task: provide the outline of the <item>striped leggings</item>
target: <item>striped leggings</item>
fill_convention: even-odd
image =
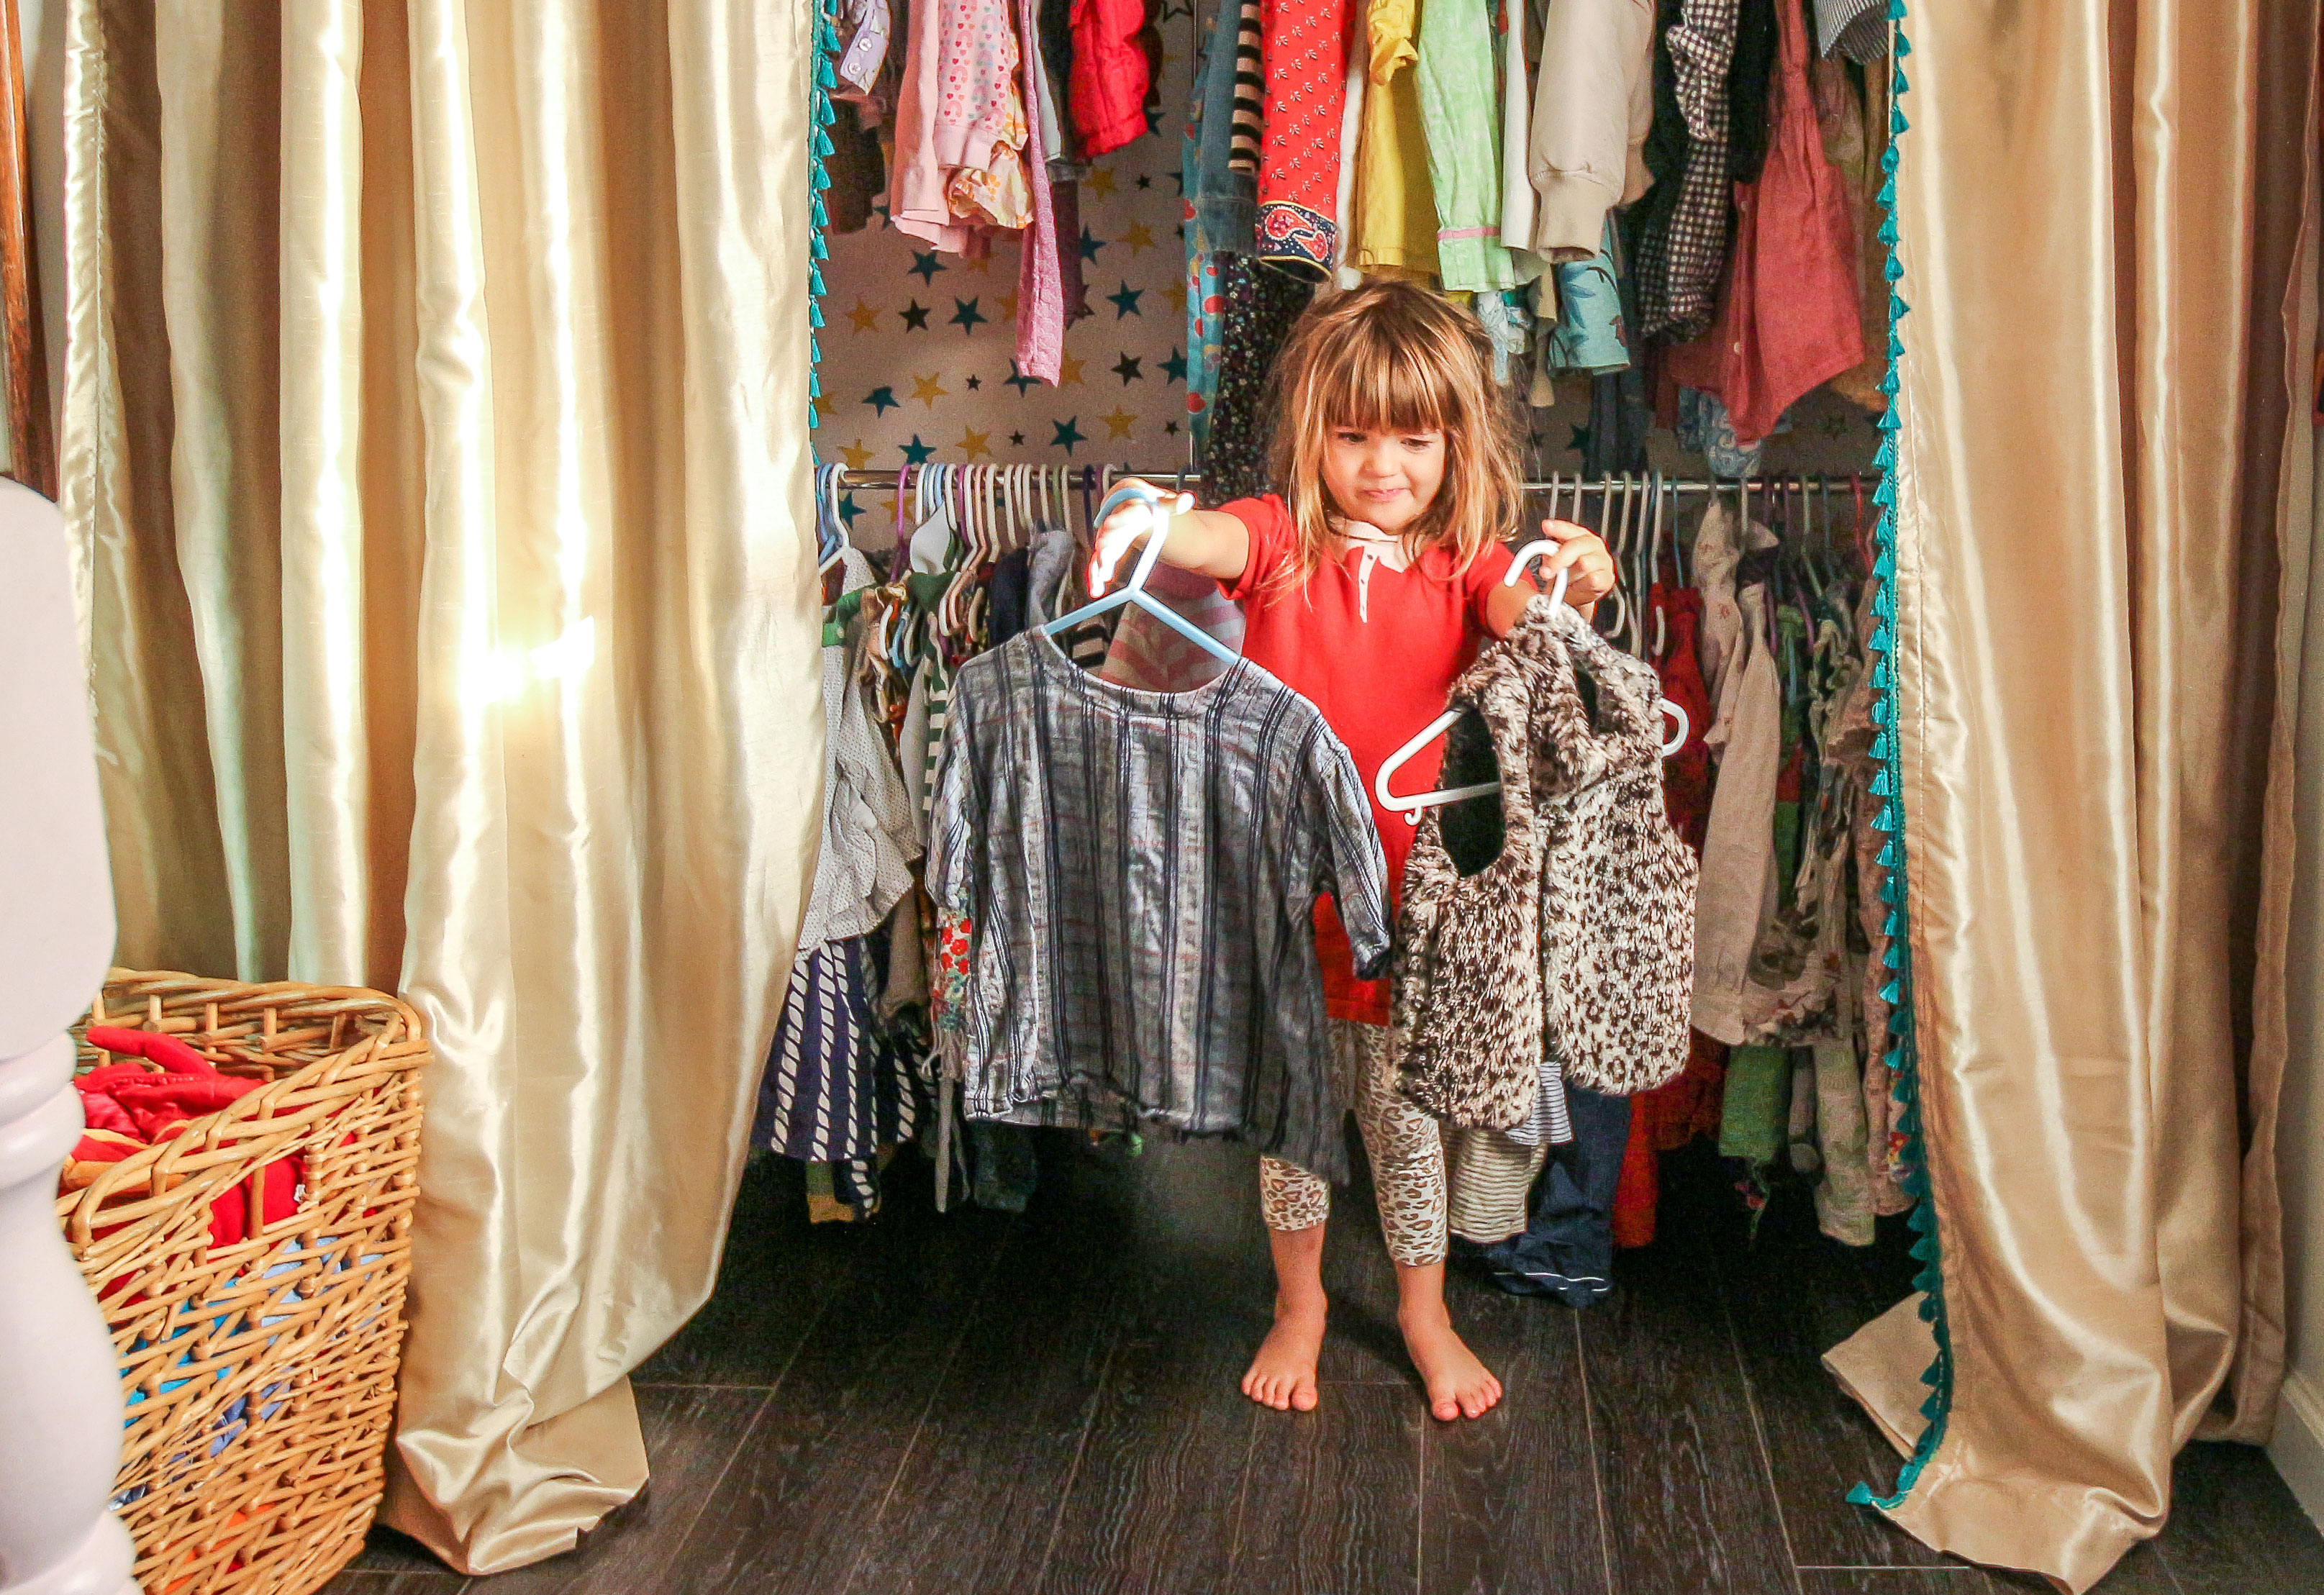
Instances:
[[[1482,1245],[1499,1241],[1526,1230],[1527,1193],[1547,1149],[1521,1146],[1496,1130],[1442,1129],[1434,1119],[1406,1098],[1398,1088],[1388,1027],[1331,1020],[1338,1074],[1351,1099],[1371,1168],[1384,1240],[1392,1260],[1404,1267],[1441,1263],[1446,1257],[1448,1230]],[[1330,1185],[1313,1173],[1277,1158],[1260,1158],[1261,1206],[1268,1228],[1294,1231],[1324,1222],[1330,1214]]]

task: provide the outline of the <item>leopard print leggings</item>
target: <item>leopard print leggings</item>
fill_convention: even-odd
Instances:
[[[1383,1234],[1391,1258],[1399,1265],[1417,1268],[1446,1258],[1448,1201],[1443,1146],[1437,1121],[1400,1093],[1388,1027],[1335,1019],[1331,1022],[1336,1065],[1342,1085],[1351,1087],[1359,1126],[1372,1168]],[[1260,1158],[1261,1204],[1266,1224],[1276,1231],[1303,1230],[1327,1221],[1330,1206],[1330,1185],[1309,1171],[1272,1157]]]

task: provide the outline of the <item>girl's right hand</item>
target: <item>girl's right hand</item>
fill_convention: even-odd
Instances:
[[[1135,490],[1135,495],[1119,502],[1097,527],[1089,571],[1089,591],[1093,599],[1102,595],[1125,554],[1142,539],[1161,528],[1171,516],[1188,512],[1194,503],[1190,494],[1172,493],[1136,477],[1117,478],[1111,491],[1117,493],[1127,488]]]

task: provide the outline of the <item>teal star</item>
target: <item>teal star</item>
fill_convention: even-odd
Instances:
[[[865,512],[857,502],[853,493],[850,492],[842,495],[839,513],[845,526],[851,530],[854,521]]]
[[[906,330],[928,330],[927,318],[931,309],[922,306],[914,299],[899,313]]]
[[[891,386],[883,385],[872,391],[862,402],[873,406],[876,414],[883,414],[887,408],[899,407],[899,402],[894,396]]]
[[[1084,263],[1094,263],[1099,253],[1106,244],[1093,235],[1085,225],[1081,233],[1080,248]]]
[[[1007,384],[1016,388],[1021,397],[1033,386],[1038,385],[1038,380],[1024,373],[1013,357],[1010,362],[1011,375],[1005,380]]]
[[[939,259],[936,252],[915,252],[913,265],[908,269],[908,274],[919,274],[925,282],[932,285],[933,275],[948,269]]]
[[[1120,377],[1125,387],[1133,380],[1143,380],[1141,360],[1124,352],[1116,364],[1111,369]]]
[[[936,451],[936,447],[923,444],[918,434],[915,433],[908,444],[899,446],[908,465],[917,466],[925,463]]]
[[[1116,307],[1118,320],[1130,314],[1143,315],[1139,304],[1144,291],[1130,289],[1125,281],[1114,295],[1103,296]]]
[[[947,324],[962,326],[965,334],[973,334],[973,327],[989,319],[982,315],[978,308],[982,297],[975,299],[963,300],[955,299],[955,312]]]
[[[1579,454],[1586,452],[1590,445],[1591,430],[1587,425],[1576,424],[1571,427],[1570,451]]]
[[[1053,422],[1056,434],[1050,446],[1064,447],[1070,456],[1078,442],[1087,440],[1078,429],[1076,416],[1064,421]]]
[[[1182,352],[1175,345],[1170,356],[1161,363],[1160,368],[1167,380],[1183,383],[1186,377],[1188,363]]]

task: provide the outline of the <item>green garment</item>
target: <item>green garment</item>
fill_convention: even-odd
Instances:
[[[1499,84],[1494,29],[1485,0],[1426,0],[1420,14],[1416,76],[1438,225],[1437,247],[1440,276],[1446,291],[1499,290],[1519,286],[1527,275],[1499,240],[1502,196]]]

